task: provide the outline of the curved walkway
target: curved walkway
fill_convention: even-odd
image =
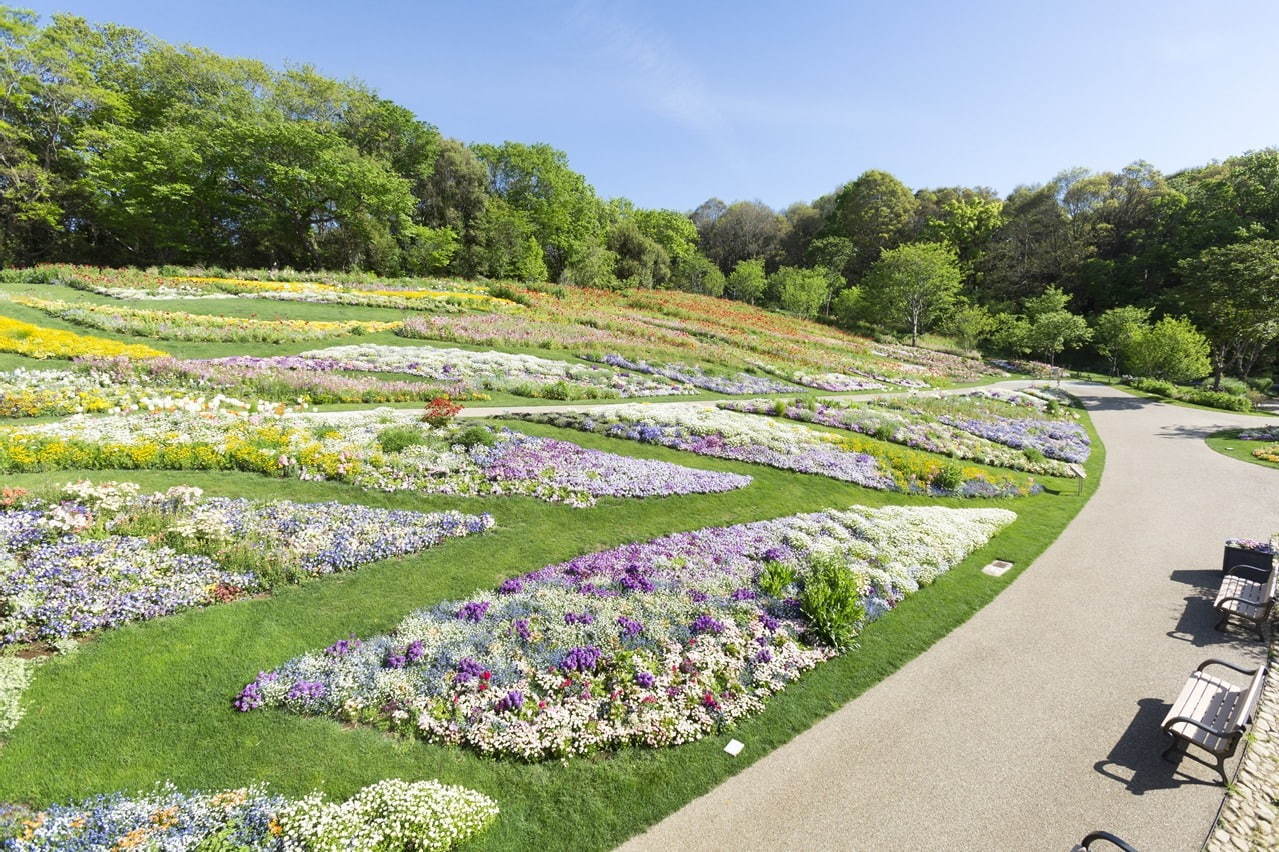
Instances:
[[[1201,439],[1216,429],[1258,423],[1256,418],[1162,404],[1100,385],[1067,386],[1084,400],[1108,451],[1101,488],[1054,544],[992,603],[908,665],[796,738],[626,844],[625,850],[807,849],[1066,849],[1090,829],[1105,827],[1143,850],[1196,850],[1207,833],[1223,792],[1212,772],[1188,760],[1175,767],[1161,760],[1160,722],[1190,670],[1210,655],[1250,664],[1261,656],[1261,643],[1214,632],[1211,602],[1219,576],[1222,540],[1230,536],[1267,537],[1279,527],[1279,473],[1214,453]]]

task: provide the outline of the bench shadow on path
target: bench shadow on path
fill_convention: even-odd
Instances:
[[[1143,698],[1138,701],[1138,710],[1124,732],[1105,758],[1094,764],[1095,772],[1121,783],[1129,793],[1137,795],[1156,790],[1176,788],[1187,785],[1221,786],[1220,778],[1210,762],[1201,760],[1196,752],[1178,751],[1171,762],[1163,759],[1162,754],[1172,740],[1161,731],[1161,725],[1171,706],[1170,701],[1159,698]],[[1250,635],[1215,630],[1219,617],[1212,605],[1223,572],[1218,569],[1185,569],[1172,571],[1168,578],[1191,587],[1177,624],[1167,635],[1201,648],[1214,649],[1231,648],[1228,654],[1210,653],[1206,655],[1233,659],[1256,656],[1262,646]]]
[[[1143,795],[1148,792],[1167,789],[1175,789],[1186,785],[1221,786],[1220,778],[1215,771],[1195,758],[1194,754],[1177,753],[1173,762],[1163,759],[1162,753],[1171,740],[1159,728],[1171,707],[1170,702],[1156,698],[1139,699],[1137,712],[1125,731],[1104,759],[1094,764],[1095,772],[1122,784],[1127,791],[1135,795]]]
[[[1230,647],[1237,657],[1241,653],[1248,656],[1255,655],[1260,646],[1253,634],[1245,630],[1240,630],[1231,625],[1227,632],[1215,629],[1221,615],[1212,607],[1223,575],[1219,569],[1188,569],[1171,571],[1170,580],[1194,587],[1185,598],[1185,605],[1181,610],[1176,626],[1165,635],[1200,648],[1218,649]]]

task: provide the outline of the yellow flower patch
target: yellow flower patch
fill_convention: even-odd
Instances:
[[[79,356],[91,356],[110,357],[123,356],[136,359],[160,357],[168,353],[144,345],[122,343],[117,341],[56,329],[46,328],[0,315],[0,351],[7,351],[38,359],[59,358],[73,358]]]

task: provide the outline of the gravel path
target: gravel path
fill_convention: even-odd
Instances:
[[[626,844],[626,850],[819,849],[973,849],[1064,850],[1092,828],[1109,828],[1143,851],[1198,849],[1223,796],[1212,772],[1186,759],[1176,766],[1161,761],[1160,722],[1189,672],[1210,655],[1248,664],[1261,658],[1261,643],[1214,632],[1211,602],[1219,576],[1222,540],[1231,536],[1266,538],[1279,527],[1279,473],[1216,454],[1201,439],[1219,428],[1258,423],[1256,418],[1156,403],[1096,384],[1065,385],[1085,401],[1109,454],[1101,488],[1054,544],[992,603],[915,660],[809,730]]]

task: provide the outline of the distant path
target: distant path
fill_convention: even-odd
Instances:
[[[928,850],[1005,849],[1062,851],[1094,827],[1113,830],[1141,850],[1197,850],[1224,792],[1207,770],[1184,760],[1180,770],[1160,760],[1159,724],[1189,671],[1208,656],[1246,663],[1260,658],[1261,643],[1227,637],[1212,630],[1211,596],[1219,579],[1222,539],[1232,536],[1264,537],[1279,528],[1279,472],[1218,455],[1202,441],[1211,431],[1259,422],[1254,418],[1163,404],[1100,385],[1066,383],[1065,387],[1083,399],[1107,448],[1107,466],[1099,490],[1052,546],[994,601],[922,655],[810,729],[623,846],[628,850],[821,849]]]

